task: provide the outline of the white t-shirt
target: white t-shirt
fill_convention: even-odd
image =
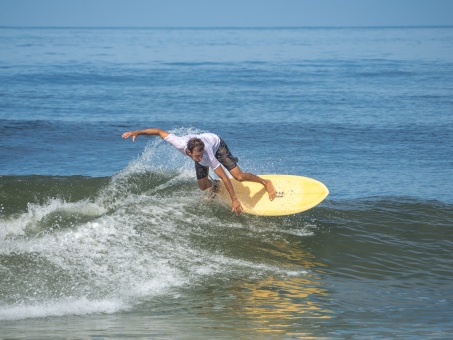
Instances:
[[[206,133],[198,135],[186,135],[180,137],[170,133],[164,140],[171,144],[183,154],[187,156],[186,152],[187,146],[188,141],[193,138],[198,138],[202,140],[205,146],[202,158],[202,160],[198,163],[204,166],[208,166],[214,170],[219,166],[220,166],[220,162],[215,158],[215,154],[219,148],[220,144],[220,138],[216,135],[212,133]]]

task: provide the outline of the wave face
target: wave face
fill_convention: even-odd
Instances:
[[[141,155],[122,171],[111,177],[1,176],[2,200],[0,226],[0,265],[2,269],[0,291],[0,320],[6,321],[55,316],[124,313],[134,313],[149,309],[162,310],[182,299],[193,308],[204,299],[228,309],[234,304],[248,320],[271,322],[286,320],[275,330],[292,328],[288,321],[312,319],[344,321],[345,316],[368,312],[376,321],[384,318],[398,306],[400,324],[413,319],[413,312],[419,310],[441,324],[445,316],[438,309],[451,307],[452,271],[453,258],[450,251],[453,241],[450,231],[453,220],[452,205],[439,202],[400,197],[376,197],[353,200],[327,201],[306,213],[284,217],[271,218],[246,215],[236,217],[221,203],[206,199],[197,187],[191,162],[177,156],[172,157],[161,141],[154,140]],[[219,295],[206,295],[206,287],[224,292]],[[236,319],[239,314],[229,309],[228,318]],[[168,163],[157,162],[164,154]]]

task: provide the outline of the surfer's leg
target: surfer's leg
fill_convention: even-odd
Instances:
[[[238,158],[234,157],[223,139],[221,139],[219,148],[216,153],[215,156],[218,161],[229,171],[237,166]]]
[[[197,162],[195,162],[196,176],[197,176],[198,184],[199,188],[204,191],[212,187],[213,185],[213,181],[209,179],[208,175],[209,173],[209,167],[206,167],[201,165]]]
[[[205,190],[209,188],[211,186],[208,177],[205,177],[205,178],[198,180],[198,185],[200,189],[204,191]]]
[[[269,198],[271,201],[275,199],[276,195],[276,191],[271,181],[269,180],[264,179],[258,176],[251,173],[245,173],[238,167],[240,166],[236,166],[236,167],[230,170],[229,171],[232,176],[237,180],[242,182],[243,181],[247,181],[256,182],[261,184],[265,187],[268,192]]]
[[[230,173],[236,180],[241,181],[248,181],[260,183],[265,187],[268,192],[271,202],[276,196],[276,191],[271,181],[263,179],[253,174],[249,173],[244,173],[239,167],[237,163],[238,159],[233,156],[225,142],[221,138],[221,142],[218,150],[215,156],[219,161]]]

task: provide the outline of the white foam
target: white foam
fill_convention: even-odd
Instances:
[[[24,261],[31,257],[44,267],[32,268],[35,279],[40,279],[40,272],[57,271],[55,280],[48,288],[46,278],[40,282],[27,282],[28,290],[19,291],[23,294],[18,303],[0,306],[0,319],[10,320],[39,317],[101,313],[113,313],[131,308],[144,299],[159,295],[177,293],[179,287],[198,283],[205,278],[235,273],[251,275],[304,275],[303,271],[281,268],[264,263],[258,263],[229,257],[203,249],[203,242],[197,243],[196,233],[211,229],[214,237],[218,234],[218,228],[245,228],[239,220],[233,220],[228,223],[208,214],[200,217],[194,207],[202,200],[190,190],[182,191],[171,189],[194,179],[193,161],[168,148],[162,141],[153,141],[145,150],[142,156],[112,178],[111,183],[99,193],[94,202],[86,200],[72,203],[53,198],[43,205],[29,204],[27,212],[7,221],[0,221],[0,242],[0,254],[18,256],[23,256]],[[73,225],[51,229],[45,225],[46,218],[58,212],[85,216]],[[161,184],[142,190],[137,190],[141,180],[140,176],[150,171],[159,173]],[[47,302],[35,302],[47,296],[52,296]],[[269,226],[271,231],[278,230],[277,226]],[[171,173],[167,173],[169,168],[177,168]],[[262,232],[262,225],[257,230]]]
[[[314,234],[314,232],[306,229],[301,228],[303,229],[291,229],[285,230],[282,232],[289,234],[297,236],[304,237],[313,236]]]
[[[126,168],[122,170],[113,177],[113,181],[121,180],[135,174],[141,174],[149,172],[164,174],[170,171],[179,173],[181,175],[189,175],[193,178],[193,161],[183,155],[161,139],[156,137],[151,137],[149,142],[139,157],[131,161]],[[177,135],[196,134],[203,133],[203,131],[190,128],[182,128],[169,131]]]
[[[26,231],[39,232],[40,230],[39,224],[43,219],[52,214],[60,212],[63,212],[67,214],[80,214],[86,216],[99,216],[106,212],[105,208],[95,203],[85,200],[74,202],[67,202],[64,200],[56,198],[51,198],[43,205],[28,203],[28,207],[27,212],[12,218],[0,220],[0,239],[3,239],[8,236],[21,235],[25,235]]]
[[[17,320],[31,318],[39,318],[53,316],[78,315],[83,315],[97,313],[113,313],[130,309],[130,305],[121,300],[107,299],[93,300],[83,297],[79,298],[74,298],[51,301],[47,301],[42,303],[10,305],[1,306],[0,311],[0,320]]]
[[[33,303],[36,295],[39,300],[42,292],[46,292],[46,286],[42,287],[39,282],[28,282],[28,288],[20,299],[32,302],[0,306],[0,319],[9,320],[36,317],[58,316],[71,314],[76,315],[95,313],[112,313],[126,309],[137,299],[147,298],[169,292],[172,288],[187,284],[187,279],[175,263],[184,248],[180,243],[175,245],[168,235],[177,228],[167,228],[157,230],[158,234],[140,235],[133,226],[142,221],[143,215],[125,214],[119,212],[109,216],[105,215],[80,225],[74,229],[67,229],[45,233],[32,237],[16,238],[3,240],[0,252],[6,255],[30,254],[34,258],[44,259],[69,277],[69,281],[60,283],[51,290],[52,295],[76,295],[72,298],[54,300],[39,304]],[[78,296],[84,292],[101,297],[97,301]],[[45,268],[32,268],[38,271],[51,269],[46,263]],[[29,286],[36,283],[36,289]],[[152,224],[156,229],[160,226]],[[118,297],[112,300],[110,296]],[[163,238],[158,235],[163,233]]]

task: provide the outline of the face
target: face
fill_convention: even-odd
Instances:
[[[199,162],[202,160],[203,155],[203,151],[193,150],[193,153],[190,153],[190,151],[187,151],[187,153],[194,161]]]

